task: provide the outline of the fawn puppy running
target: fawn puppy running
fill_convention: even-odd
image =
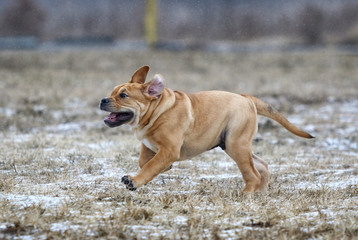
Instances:
[[[124,124],[128,124],[137,138],[142,142],[139,160],[139,165],[141,169],[136,176],[123,176],[122,181],[129,190],[135,190],[150,181],[163,171],[169,170],[175,161],[191,158],[201,153],[220,146],[237,164],[241,172],[246,185],[243,191],[249,193],[265,190],[268,184],[269,175],[267,163],[252,153],[252,141],[258,127],[257,114],[262,115],[276,121],[292,133],[303,138],[314,138],[309,134],[299,129],[291,123],[270,105],[254,97],[246,95],[241,95],[223,91],[206,91],[193,94],[186,94],[180,91],[174,91],[165,87],[164,78],[157,73],[150,82],[145,82],[149,67],[145,65],[136,71],[129,82],[115,87],[110,96],[101,100],[100,109],[111,113],[103,120],[108,127],[116,127]]]

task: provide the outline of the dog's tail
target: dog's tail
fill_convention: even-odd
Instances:
[[[294,134],[301,137],[306,138],[314,138],[313,136],[306,132],[301,130],[291,123],[280,113],[274,108],[270,105],[255,97],[247,95],[242,95],[252,100],[256,107],[257,111],[258,114],[272,119],[278,122],[279,123],[289,131]]]

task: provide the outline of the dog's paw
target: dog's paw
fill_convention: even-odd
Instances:
[[[128,175],[124,176],[123,176],[121,180],[121,182],[125,184],[127,189],[131,191],[134,191],[138,188],[134,187],[134,186],[133,182]]]

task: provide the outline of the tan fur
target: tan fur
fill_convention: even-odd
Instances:
[[[129,189],[133,190],[147,183],[163,171],[168,170],[174,161],[187,159],[218,146],[222,147],[226,152],[237,164],[243,176],[246,185],[243,191],[249,193],[265,190],[269,179],[267,162],[252,154],[252,140],[257,130],[257,113],[276,120],[292,133],[302,137],[311,138],[309,134],[299,129],[292,124],[277,111],[267,104],[256,98],[246,95],[242,95],[221,91],[209,91],[192,94],[186,94],[180,91],[174,91],[168,88],[161,90],[159,95],[153,95],[152,86],[162,80],[162,76],[156,75],[149,83],[144,83],[149,67],[145,66],[136,71],[129,82],[116,87],[106,102],[101,105],[102,110],[113,112],[131,111],[135,114],[132,119],[125,123],[131,126],[134,134],[142,143],[139,160],[140,172],[134,176],[125,176],[122,180]],[[119,97],[121,93],[125,93],[129,96],[123,99]]]
[[[270,105],[252,96],[246,95],[242,95],[249,98],[255,103],[257,109],[257,113],[260,115],[270,118],[278,122],[287,129],[287,130],[296,135],[305,138],[314,138],[314,137],[307,133],[299,129],[291,123],[274,108]]]

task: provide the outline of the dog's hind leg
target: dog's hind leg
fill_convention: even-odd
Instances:
[[[229,156],[234,159],[239,168],[241,172],[246,185],[243,191],[247,193],[252,193],[260,189],[261,183],[261,178],[260,174],[254,165],[251,149],[251,144],[243,142],[236,142],[236,144],[231,143],[231,144],[226,143],[226,151]]]
[[[254,154],[252,154],[254,165],[256,169],[257,169],[261,176],[261,183],[258,189],[256,190],[260,191],[263,191],[267,189],[269,178],[268,168],[268,164],[262,159]]]

